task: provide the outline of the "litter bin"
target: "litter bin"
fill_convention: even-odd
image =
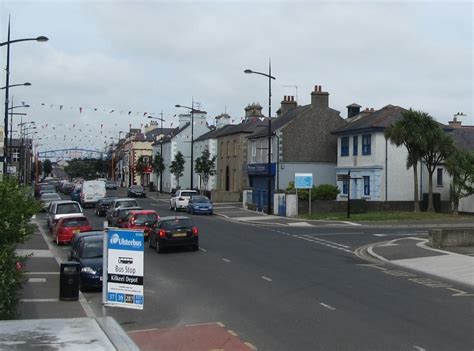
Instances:
[[[60,268],[60,282],[59,299],[65,301],[77,301],[79,297],[80,268],[80,263],[76,262],[68,262],[66,263],[61,263]]]

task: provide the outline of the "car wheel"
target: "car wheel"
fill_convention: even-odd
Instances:
[[[60,243],[57,234],[55,237],[55,241],[57,246],[60,246]]]
[[[158,241],[158,239],[155,243],[156,252],[158,253],[162,253],[163,251],[163,249],[159,243]]]
[[[176,203],[174,206],[174,211],[177,212],[178,210]]]
[[[151,238],[149,235],[148,242],[148,247],[151,248],[152,248],[151,239]]]
[[[197,244],[193,245],[192,246],[192,251],[198,251],[199,249],[199,245]]]
[[[213,211],[211,211],[210,210],[209,215],[213,215]]]
[[[173,208],[173,205],[170,203],[169,211],[170,210],[174,209]]]

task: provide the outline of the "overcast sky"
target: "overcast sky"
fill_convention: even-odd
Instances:
[[[208,121],[226,111],[236,123],[240,122],[247,104],[259,101],[266,115],[268,110],[268,80],[262,76],[242,73],[247,69],[268,73],[268,62],[271,57],[273,81],[272,111],[276,111],[284,95],[297,95],[299,105],[310,104],[310,93],[317,84],[330,94],[330,106],[347,116],[346,105],[353,103],[378,109],[388,104],[423,110],[445,124],[457,112],[465,113],[464,124],[473,124],[473,6],[471,1],[459,2],[355,1],[333,2],[311,1],[61,1],[3,1],[0,5],[0,33],[2,42],[7,40],[8,15],[11,15],[11,39],[27,38],[45,35],[50,39],[47,43],[27,42],[11,45],[10,85],[30,81],[33,86],[11,88],[10,94],[15,104],[29,103],[27,120],[35,120],[41,140],[40,151],[76,146],[97,149],[130,127],[139,128],[148,122],[147,115],[158,116],[162,110],[166,127],[178,125],[175,115],[185,111],[173,107],[178,104],[191,106],[192,98],[200,104],[195,106],[208,112]],[[0,52],[3,87],[6,52],[5,45]],[[15,125],[21,117],[14,116]]]

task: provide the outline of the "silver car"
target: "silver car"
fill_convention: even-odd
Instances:
[[[69,200],[63,200],[61,201],[57,201],[51,202],[48,210],[47,219],[47,225],[50,231],[51,232],[59,219],[63,217],[68,216],[68,217],[77,215],[78,216],[83,216],[83,212],[82,208],[78,202]]]
[[[51,203],[52,202],[61,200],[61,197],[56,193],[45,193],[41,195],[40,200],[39,200],[42,207],[42,211],[47,211],[47,210]]]

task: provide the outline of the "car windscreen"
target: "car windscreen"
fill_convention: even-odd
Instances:
[[[189,197],[197,194],[195,193],[197,192],[181,192],[181,195],[179,195],[185,197]]]
[[[161,229],[162,228],[166,230],[175,230],[179,228],[188,227],[186,228],[192,227],[192,222],[191,220],[186,218],[187,219],[176,219],[164,221],[161,225]]]
[[[209,203],[209,199],[206,197],[201,197],[193,196],[192,199],[193,203]]]
[[[40,190],[44,191],[45,190],[55,190],[55,187],[51,185],[45,185],[41,187]]]
[[[130,189],[133,190],[137,190],[142,191],[143,189],[143,187],[142,186],[134,185],[136,186],[131,186]]]
[[[56,213],[59,214],[82,213],[81,212],[79,205],[74,203],[69,203],[65,204],[58,204]]]
[[[138,225],[143,225],[147,223],[148,222],[152,222],[156,220],[157,216],[156,214],[150,213],[148,214],[137,214],[135,217],[135,223]]]
[[[63,226],[68,228],[73,227],[77,227],[90,225],[87,219],[85,218],[69,218],[63,220]]]
[[[103,257],[103,241],[101,240],[97,240],[92,241],[85,241],[84,246],[82,254],[82,258],[98,258]]]
[[[48,201],[55,200],[59,200],[61,199],[59,195],[55,193],[46,193],[41,196],[41,201]]]
[[[121,201],[117,202],[115,207],[117,208],[120,207],[131,207],[138,206],[136,200],[124,200],[126,201]]]

